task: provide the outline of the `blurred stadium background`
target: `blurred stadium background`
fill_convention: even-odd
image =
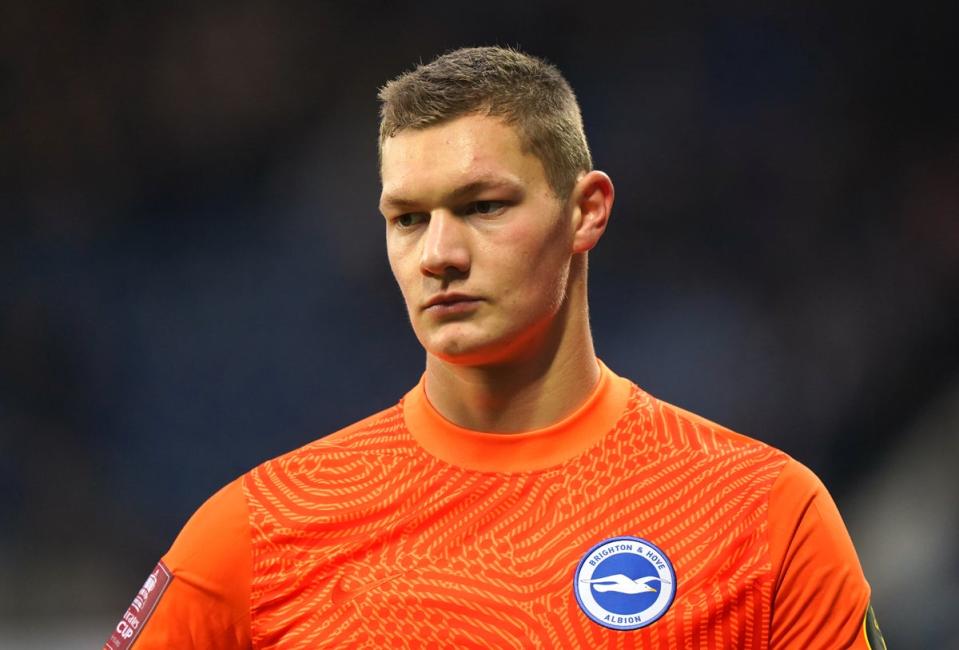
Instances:
[[[566,72],[581,100],[596,163],[617,182],[612,229],[591,260],[592,320],[600,354],[609,365],[656,395],[785,449],[819,473],[840,504],[874,589],[874,603],[891,648],[959,648],[959,335],[959,110],[955,90],[957,4],[910,3],[886,9],[735,1],[689,10],[562,2],[139,2],[6,2],[0,10],[0,586],[0,648],[97,648],[189,514],[216,488],[258,463],[393,403],[417,380],[423,362],[384,258],[376,165],[377,87],[414,63],[463,44],[512,44],[549,59]]]

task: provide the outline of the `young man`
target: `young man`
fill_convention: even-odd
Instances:
[[[471,48],[450,53],[389,83],[381,92],[381,201],[389,260],[427,359],[424,379],[395,406],[252,470],[213,496],[191,519],[107,641],[107,648],[543,647],[740,648],[882,648],[869,605],[869,589],[832,498],[813,474],[783,453],[660,401],[606,368],[594,355],[587,314],[587,256],[607,228],[614,188],[606,174],[593,170],[575,97],[557,69],[535,58],[501,48]]]

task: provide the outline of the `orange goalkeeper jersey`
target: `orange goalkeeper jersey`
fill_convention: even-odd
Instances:
[[[106,648],[164,649],[173,648],[610,648],[667,649],[704,648],[883,648],[868,607],[869,589],[841,517],[825,488],[810,471],[781,452],[660,401],[603,367],[601,380],[586,403],[564,420],[545,429],[517,434],[490,434],[463,429],[442,418],[427,401],[423,381],[391,408],[258,467],[223,488],[195,513],[107,641]]]

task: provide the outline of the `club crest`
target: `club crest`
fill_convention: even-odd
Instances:
[[[666,613],[673,601],[676,591],[676,577],[672,564],[663,551],[646,540],[625,536],[606,540],[593,547],[584,555],[575,572],[573,589],[579,606],[588,617],[600,625],[617,630],[632,630],[650,625]]]

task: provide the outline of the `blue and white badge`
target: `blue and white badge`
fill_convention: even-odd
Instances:
[[[617,630],[634,630],[649,625],[663,616],[672,604],[676,591],[675,569],[663,551],[644,539],[624,536],[605,540],[589,550],[578,565],[574,579],[574,591],[578,604],[587,616],[600,625]]]

